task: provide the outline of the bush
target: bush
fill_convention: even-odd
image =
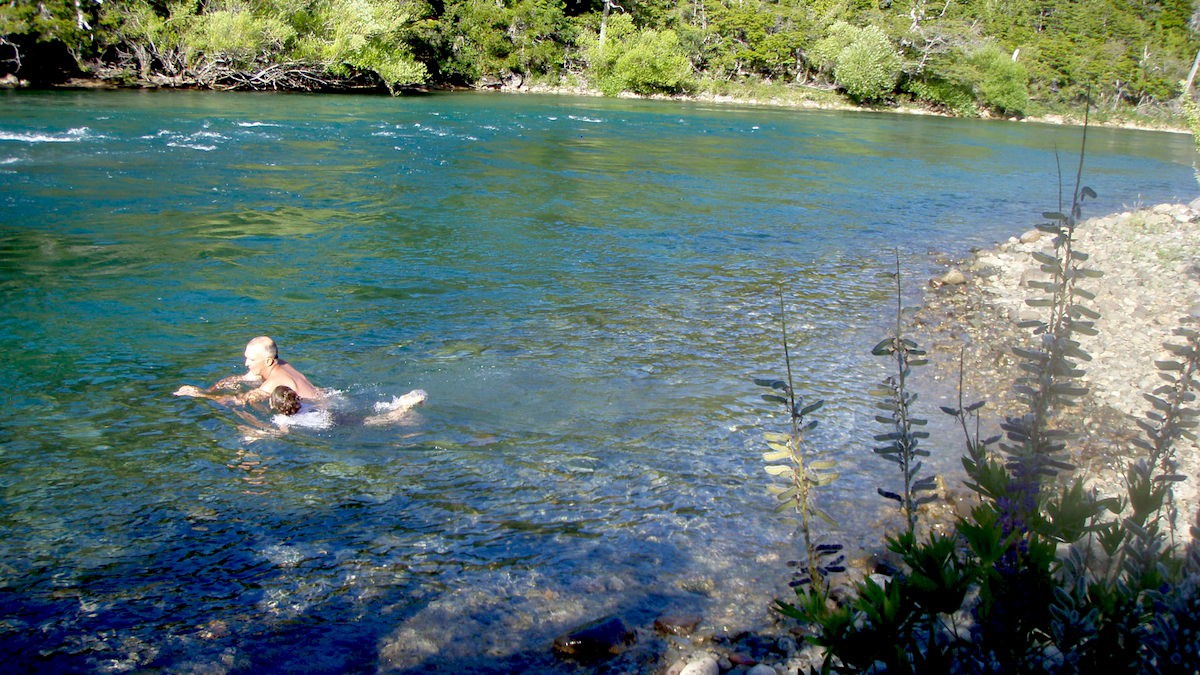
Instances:
[[[903,89],[918,99],[947,110],[956,115],[966,117],[972,117],[977,115],[975,96],[971,87],[963,83],[935,77],[914,77],[906,80],[903,85]]]
[[[313,29],[304,46],[296,55],[301,58],[315,59],[336,75],[347,75],[356,70],[376,73],[390,90],[398,85],[420,84],[426,81],[427,73],[426,66],[414,59],[409,48],[406,31],[427,9],[416,3],[389,3],[382,0],[332,0],[311,18]]]
[[[1001,113],[1020,116],[1025,114],[1029,107],[1028,74],[1024,66],[994,46],[983,49],[971,57],[970,61],[980,74],[979,89],[980,97],[987,106]]]
[[[827,35],[815,43],[805,54],[808,61],[820,71],[831,74],[836,66],[838,58],[842,51],[853,43],[860,29],[843,21],[838,21],[828,28]]]
[[[874,25],[858,29],[842,21],[831,26],[829,35],[816,43],[808,54],[808,58],[822,70],[832,72],[835,83],[855,100],[865,102],[881,100],[894,92],[901,73],[901,59],[885,33]]]
[[[481,0],[469,0],[447,5],[447,13],[439,22],[439,38],[447,45],[446,54],[440,61],[441,75],[469,84],[483,77],[502,77],[509,73],[552,73],[561,68],[565,58],[563,46],[568,23],[563,13],[561,0],[523,0],[510,6]]]
[[[872,26],[863,30],[858,39],[840,53],[834,73],[836,83],[843,88],[851,98],[860,101],[873,101],[882,99],[893,93],[901,72],[900,58],[882,31]]]
[[[255,16],[248,9],[240,8],[233,10],[220,10],[194,17],[184,34],[183,40],[189,60],[204,59],[212,61],[227,60],[238,66],[248,65],[262,57],[281,52],[297,36],[292,28],[277,18],[266,18]]]
[[[689,89],[693,83],[691,64],[681,45],[677,34],[672,30],[660,31],[633,28],[631,17],[621,14],[609,18],[605,43],[601,45],[598,36],[592,39],[588,55],[588,60],[593,82],[605,94],[611,96],[627,91],[645,95],[657,93],[679,93]]]

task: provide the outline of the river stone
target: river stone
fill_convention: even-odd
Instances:
[[[655,620],[654,627],[658,633],[683,636],[692,633],[701,621],[701,617],[696,615],[664,615]]]
[[[941,283],[947,285],[961,285],[966,283],[966,277],[958,268],[952,268],[940,278]]]
[[[1019,241],[1025,244],[1034,243],[1041,240],[1043,233],[1039,230],[1033,229],[1027,231],[1020,236]]]
[[[680,675],[719,675],[720,671],[720,667],[716,658],[711,655],[706,654],[688,662],[680,672]]]
[[[747,672],[746,675],[777,675],[776,669],[764,664],[753,665]]]
[[[556,638],[552,647],[558,654],[586,660],[599,659],[621,653],[627,646],[635,641],[636,636],[619,617],[612,616],[599,619],[584,625]]]

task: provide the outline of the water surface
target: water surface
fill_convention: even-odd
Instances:
[[[786,593],[786,562],[798,553],[793,530],[774,513],[760,459],[761,434],[783,424],[751,379],[782,374],[777,288],[784,292],[799,388],[827,401],[814,441],[844,463],[843,479],[823,496],[849,544],[873,539],[888,469],[871,454],[870,385],[886,373],[866,354],[890,321],[891,281],[879,277],[899,252],[914,289],[929,274],[928,251],[960,252],[1022,232],[1058,205],[1059,169],[1073,175],[1080,130],[1032,124],[599,99],[462,94],[405,98],[133,92],[0,93],[0,345],[9,365],[0,403],[0,645],[26,670],[313,671],[577,669],[548,655],[549,640],[579,623],[614,612],[643,627],[661,612],[700,612],[709,631],[761,627],[770,598]],[[319,385],[337,390],[339,426],[248,443],[230,410],[169,395],[182,383],[204,384],[239,370],[245,340],[265,332]],[[1084,176],[1101,198],[1085,209],[1093,214],[1194,196],[1191,138],[1171,134],[1092,129]],[[409,424],[381,429],[358,424],[375,406],[418,386],[431,397]],[[954,467],[953,440],[939,466]]]

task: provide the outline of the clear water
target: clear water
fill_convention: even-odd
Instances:
[[[0,396],[0,650],[17,670],[286,672],[586,670],[548,654],[554,635],[613,612],[642,627],[662,612],[700,612],[710,631],[752,629],[768,620],[769,599],[786,594],[786,561],[798,553],[791,527],[775,516],[760,458],[761,433],[783,424],[751,379],[783,374],[776,292],[782,286],[791,324],[798,383],[808,396],[827,399],[815,441],[844,462],[844,478],[823,497],[848,543],[873,538],[888,472],[871,453],[868,387],[885,373],[867,354],[890,319],[889,267],[898,248],[914,288],[929,274],[928,250],[958,252],[1021,232],[1058,204],[1057,162],[1073,175],[1080,130],[1031,124],[596,99],[462,94],[404,98],[127,92],[5,92],[0,97],[0,338],[8,370]],[[171,394],[182,383],[204,384],[241,370],[241,349],[256,334],[274,335],[288,358],[320,386],[339,390],[339,426],[246,443],[231,411]],[[1160,133],[1092,129],[1085,177],[1100,196],[1090,214],[1194,197],[1191,138]],[[431,396],[409,425],[380,428],[357,424],[374,406],[417,386]]]

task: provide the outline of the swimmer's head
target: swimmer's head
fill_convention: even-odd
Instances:
[[[281,414],[290,416],[295,414],[300,410],[301,406],[300,398],[296,391],[284,385],[279,385],[273,391],[270,400],[271,408]]]

